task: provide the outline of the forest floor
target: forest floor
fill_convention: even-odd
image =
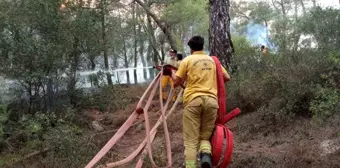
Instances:
[[[313,167],[334,168],[340,168],[340,128],[330,125],[326,127],[319,127],[311,123],[309,119],[298,118],[287,126],[281,127],[274,127],[269,123],[264,123],[261,119],[262,114],[248,113],[239,116],[228,124],[229,129],[233,132],[234,138],[234,149],[230,168],[258,167],[265,168],[282,167],[309,168]],[[103,159],[101,163],[106,163],[116,161],[123,159],[136,149],[145,137],[145,131],[144,127],[143,116],[141,115],[138,120],[139,123],[130,128],[118,143],[111,149],[110,156]],[[182,133],[182,121],[183,105],[179,105],[177,108],[167,120],[170,134],[172,151],[173,167],[178,168],[182,167],[184,160],[184,151]],[[121,110],[114,113],[101,113],[97,111],[88,111],[85,115],[92,115],[93,120],[97,120],[104,126],[106,130],[118,129],[121,124],[106,124],[102,121],[112,121],[107,123],[123,123],[135,108],[137,104],[129,104],[125,110]],[[165,166],[167,161],[165,155],[164,135],[162,125],[158,129],[157,135],[153,143],[154,160],[160,166]],[[155,124],[160,116],[159,109],[159,102],[154,100],[150,113],[151,125]],[[92,137],[102,146],[107,142],[114,133]],[[134,167],[136,160],[129,164],[120,167]],[[144,163],[144,167],[151,167],[147,158]]]
[[[228,128],[233,132],[234,138],[234,149],[232,157],[232,161],[229,168],[286,168],[290,167],[299,168],[340,168],[340,128],[330,123],[321,127],[313,123],[310,118],[295,117],[289,122],[285,123],[283,119],[275,117],[268,119],[268,116],[257,112],[247,113],[242,113],[227,124]],[[101,112],[95,109],[87,109],[82,111],[79,117],[88,124],[83,126],[87,131],[83,138],[88,140],[87,144],[93,144],[98,150],[91,153],[97,153],[115,133],[116,130],[122,125],[135,109],[139,98],[144,91],[145,87],[129,87],[125,88],[129,91],[129,97],[136,103],[131,103],[126,106],[124,110],[120,110],[113,112]],[[121,160],[125,158],[134,151],[145,138],[145,132],[143,115],[140,115],[135,123],[125,134],[100,162],[100,164],[108,163]],[[183,105],[179,104],[176,110],[168,117],[167,122],[171,141],[173,168],[179,168],[183,167],[184,159],[184,152],[182,130],[182,125]],[[165,166],[167,162],[166,157],[166,148],[164,144],[164,132],[161,124],[158,128],[156,137],[153,142],[153,156],[155,161],[158,166]],[[159,107],[159,100],[155,98],[150,108],[149,117],[151,121],[151,127],[155,124],[160,116]],[[26,159],[26,166],[18,165],[14,167],[33,168],[48,167],[50,166],[38,166],[43,164],[38,159]],[[72,167],[80,167],[87,164],[82,162],[89,162],[88,157],[95,157],[93,156],[83,156],[87,158],[79,162],[75,162]],[[129,168],[135,166],[140,155],[130,163],[120,166],[120,168]],[[143,167],[148,168],[152,167],[147,156],[145,159]],[[47,155],[41,157],[55,157],[47,151]],[[340,122],[340,116],[338,117],[333,117],[336,122]],[[54,167],[61,167],[57,162]],[[98,126],[102,128],[94,128]]]

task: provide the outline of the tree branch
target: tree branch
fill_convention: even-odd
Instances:
[[[51,150],[51,148],[44,148],[44,149],[40,151],[36,151],[25,156],[21,159],[11,164],[11,166],[13,166],[21,162],[23,162],[23,161],[31,158],[41,154],[44,153],[45,153]]]
[[[144,9],[148,16],[152,17],[152,18],[161,29],[166,36],[172,49],[176,49],[177,51],[177,47],[174,36],[170,30],[167,28],[169,27],[167,23],[166,22],[159,19],[149,8],[149,7],[140,0],[133,0],[136,2]]]

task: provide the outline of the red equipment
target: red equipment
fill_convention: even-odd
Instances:
[[[225,125],[226,123],[235,117],[240,114],[240,109],[238,108],[235,109],[230,112],[231,113],[225,114],[226,110],[226,94],[222,71],[221,64],[217,57],[216,56],[212,56],[213,60],[215,61],[217,74],[217,85],[218,95],[217,93],[218,99],[219,108],[218,111],[218,117],[216,121],[216,124],[215,129],[213,135],[211,139],[212,151],[212,165],[221,168],[225,168],[230,164],[232,152],[233,150],[233,137],[232,133]],[[224,140],[226,140],[226,148],[223,157],[221,162],[220,160],[223,149]]]

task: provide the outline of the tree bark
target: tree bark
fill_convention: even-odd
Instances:
[[[159,60],[158,59],[159,55],[157,50],[156,47],[156,39],[154,33],[154,32],[151,21],[151,18],[148,14],[147,16],[148,26],[148,30],[151,37],[150,44],[153,48],[153,60],[155,64],[157,64]]]
[[[127,50],[126,41],[124,37],[123,36],[123,40],[124,54],[124,62],[125,68],[128,68],[129,67],[129,63],[127,55]],[[127,70],[126,73],[127,80],[127,84],[130,84],[130,79],[129,70]]]
[[[284,4],[284,0],[281,0],[280,3],[281,8],[283,16],[286,16],[286,10]]]
[[[71,62],[70,75],[70,79],[68,87],[68,91],[70,100],[70,104],[74,106],[76,106],[77,103],[76,98],[76,72],[78,67],[79,61],[79,57],[81,52],[79,49],[79,47],[80,43],[78,38],[76,37],[74,37],[73,47],[73,51],[70,56],[71,56]]]
[[[123,43],[123,47],[124,61],[124,67],[127,68],[129,67],[129,60],[127,54],[127,50],[126,39],[124,34],[121,34],[121,39]],[[123,32],[122,21],[122,17],[119,13],[119,24],[121,32]],[[126,71],[127,83],[128,84],[130,84],[130,78],[129,71]],[[118,72],[117,75],[118,83],[121,83],[118,81],[120,81],[118,76]],[[119,12],[120,14],[120,11]]]
[[[104,63],[106,72],[107,71],[109,70],[109,65],[107,49],[107,43],[106,30],[106,26],[105,22],[106,18],[105,17],[106,13],[106,9],[105,4],[106,6],[106,0],[101,0],[101,19],[102,33],[103,47]],[[108,85],[112,85],[113,84],[110,72],[107,72],[106,73],[107,77]]]
[[[51,108],[53,107],[53,96],[54,98],[53,94],[54,96],[53,87],[53,82],[52,77],[48,77],[47,80],[47,111],[50,112],[51,112]]]
[[[152,60],[152,47],[151,40],[149,40],[147,52],[147,58],[148,66],[152,66],[153,65]],[[149,72],[149,79],[153,79],[154,77],[154,69],[150,69]]]
[[[96,67],[95,60],[95,55],[91,53],[89,53],[89,57],[91,64],[91,70],[94,71]]]
[[[210,55],[214,55],[218,57],[223,65],[227,67],[229,67],[230,61],[230,57],[231,59],[233,49],[232,48],[231,43],[231,39],[229,31],[230,31],[230,26],[229,5],[229,0],[225,1],[226,0],[210,0],[210,17],[209,38],[209,45]]]
[[[144,9],[148,16],[149,16],[153,19],[163,32],[167,38],[172,49],[176,49],[177,51],[177,47],[174,35],[173,34],[169,29],[169,25],[164,21],[160,20],[156,15],[156,14],[151,11],[147,5],[140,0],[133,0],[136,2]]]
[[[300,2],[302,9],[304,15],[306,15],[306,8],[304,4],[303,0],[300,0]]]
[[[143,67],[147,67],[146,60],[144,54],[144,39],[142,35],[141,28],[142,30],[142,26],[140,25],[138,25],[138,30],[139,44],[140,48],[139,49],[139,53]],[[145,81],[147,78],[147,70],[145,69],[143,69],[143,77]]]
[[[133,2],[132,6],[133,14],[134,31],[134,38],[135,36],[134,43],[134,68],[136,68],[137,68],[138,53],[137,48],[138,41],[137,40],[137,29],[136,14],[136,6]],[[134,83],[136,84],[138,83],[137,78],[137,70],[135,69],[134,72]]]

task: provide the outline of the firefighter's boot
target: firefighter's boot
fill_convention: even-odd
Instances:
[[[207,153],[203,153],[202,152],[200,161],[201,163],[201,168],[212,168],[211,154]]]

